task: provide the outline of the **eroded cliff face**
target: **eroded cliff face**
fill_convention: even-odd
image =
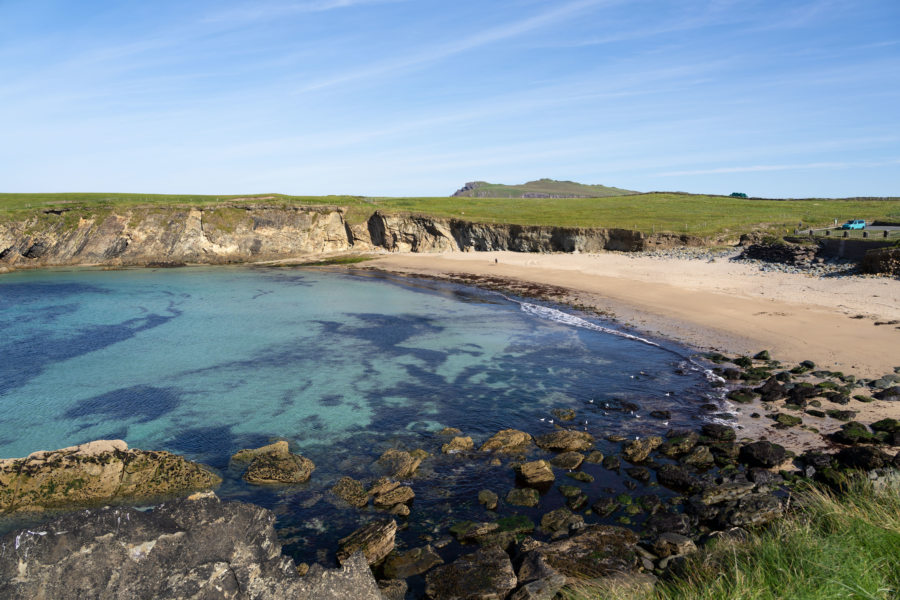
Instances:
[[[702,240],[668,234],[647,236],[639,232],[617,229],[590,229],[486,224],[421,216],[374,213],[363,223],[349,223],[341,207],[230,205],[226,206],[105,209],[56,209],[37,212],[24,219],[0,223],[0,267],[23,268],[72,265],[134,266],[161,264],[214,264],[283,259],[335,252],[377,250],[423,252],[504,250],[528,252],[595,252],[603,250],[636,251],[650,248],[700,244]]]

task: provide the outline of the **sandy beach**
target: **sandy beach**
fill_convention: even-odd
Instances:
[[[789,364],[812,359],[819,367],[868,378],[879,378],[900,364],[900,280],[882,277],[847,276],[822,278],[793,273],[762,272],[758,265],[720,258],[713,261],[637,254],[609,253],[585,255],[500,252],[471,253],[393,254],[375,259],[368,265],[391,272],[454,279],[471,277],[500,278],[516,283],[561,287],[554,299],[600,311],[642,332],[682,342],[697,349],[749,355],[767,348],[775,358]],[[821,445],[821,437],[813,431],[797,428],[774,430],[770,419],[749,417],[753,413],[777,408],[754,404],[738,406],[738,424],[744,436],[755,439],[767,438],[796,451]],[[887,402],[864,403],[853,400],[848,408],[859,411],[858,420],[868,423],[883,417],[900,418],[900,406]],[[804,423],[824,434],[837,429],[842,423],[833,419],[816,419],[804,414]]]
[[[816,278],[800,274],[763,272],[756,265],[720,259],[713,261],[618,253],[581,255],[502,252],[393,254],[375,259],[368,265],[392,272],[438,276],[461,274],[506,278],[568,289],[571,303],[592,307],[644,332],[683,342],[694,347],[730,353],[752,354],[767,348],[777,359],[791,363],[809,359],[826,369],[845,371],[861,377],[879,377],[900,364],[900,280],[882,277],[846,277]]]

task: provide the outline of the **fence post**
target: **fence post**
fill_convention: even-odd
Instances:
[[[868,238],[869,236],[869,232],[867,231],[863,231],[863,238]]]
[[[884,230],[883,235],[884,238],[888,238],[889,236],[889,230]]]
[[[827,229],[825,231],[825,235],[828,236],[832,235],[831,234],[831,230]]]
[[[849,230],[845,230],[844,232],[843,230],[843,236],[841,237],[848,238],[849,236]]]

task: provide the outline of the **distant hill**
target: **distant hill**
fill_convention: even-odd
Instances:
[[[453,196],[493,198],[591,198],[628,195],[640,193],[634,191],[601,185],[589,185],[568,181],[559,181],[545,178],[519,185],[512,185],[496,184],[480,181],[466,183],[464,187],[454,193]]]

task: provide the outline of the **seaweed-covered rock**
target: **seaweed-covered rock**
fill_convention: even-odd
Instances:
[[[875,447],[869,446],[854,446],[841,449],[835,456],[838,463],[846,467],[868,471],[885,467],[891,463],[891,456]]]
[[[99,440],[84,444],[52,451],[36,452],[25,458],[0,459],[0,512],[29,511],[64,507],[85,506],[121,500],[135,500],[166,496],[213,488],[221,482],[220,478],[202,465],[188,461],[182,457],[165,452],[130,449],[123,440]]]
[[[624,444],[622,450],[622,455],[625,460],[634,463],[639,463],[645,461],[653,450],[660,446],[663,442],[662,438],[657,436],[650,436],[631,441]]]
[[[699,442],[699,434],[689,431],[671,431],[667,433],[667,441],[660,446],[658,450],[660,454],[670,457],[675,458],[689,452]]]
[[[517,478],[525,484],[529,486],[536,486],[538,487],[548,485],[555,481],[555,476],[549,462],[545,460],[540,460],[516,465],[515,470]]]
[[[465,555],[450,564],[436,567],[426,575],[426,595],[433,600],[505,598],[517,586],[517,578],[509,557],[502,549],[495,547],[485,547],[472,554]]]
[[[708,446],[702,445],[694,447],[689,453],[681,458],[681,461],[685,464],[690,465],[699,469],[706,469],[714,465],[715,459]]]
[[[483,505],[488,510],[493,510],[497,507],[499,499],[498,495],[494,492],[490,490],[483,490],[478,493],[478,499],[479,503]]]
[[[426,572],[433,567],[442,564],[443,560],[430,545],[412,549],[402,553],[392,552],[385,561],[383,567],[385,576],[391,579],[403,579]]]
[[[859,422],[853,421],[841,426],[841,429],[831,434],[831,439],[838,443],[847,444],[872,443],[878,441],[875,435],[871,433],[865,425]]]
[[[741,447],[739,453],[739,460],[743,463],[752,466],[767,467],[774,467],[784,462],[786,455],[786,451],[784,447],[774,443],[766,441],[757,441]]]
[[[701,431],[702,435],[713,440],[726,442],[736,440],[736,434],[734,429],[725,425],[714,423],[707,423],[702,426]]]
[[[480,450],[499,453],[505,453],[514,454],[523,453],[528,450],[533,441],[532,436],[528,433],[513,429],[507,429],[498,432],[492,436],[481,446]]]
[[[537,445],[544,450],[561,452],[568,451],[583,451],[590,450],[593,446],[595,441],[592,435],[586,432],[570,430],[557,430],[557,431],[539,436],[535,440]]]
[[[360,551],[365,555],[367,563],[371,565],[381,562],[394,549],[397,524],[394,519],[384,519],[369,523],[361,527],[346,537],[339,540],[339,549],[337,553],[338,561],[342,564],[350,558],[356,552]]]

